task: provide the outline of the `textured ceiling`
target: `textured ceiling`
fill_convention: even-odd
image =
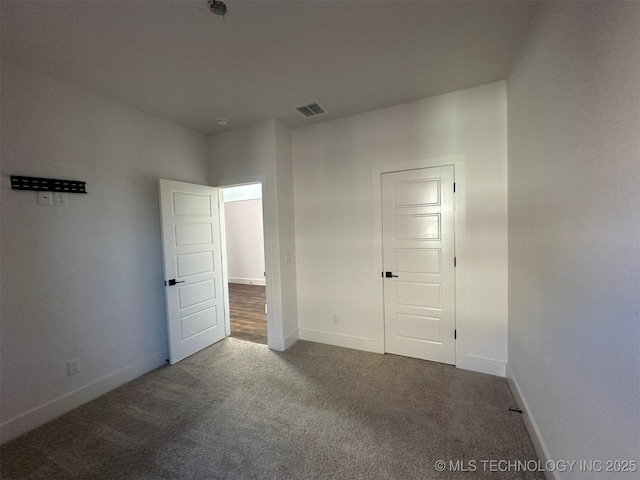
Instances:
[[[229,118],[229,129],[273,118],[292,128],[496,81],[505,78],[531,19],[536,2],[510,1],[487,2],[437,1],[256,1],[252,2],[228,0],[228,15],[224,18],[209,13],[206,1],[56,1],[1,2],[2,61],[14,62],[206,134],[223,130],[215,123],[218,117]],[[292,105],[317,100],[331,113],[309,121],[291,110]]]

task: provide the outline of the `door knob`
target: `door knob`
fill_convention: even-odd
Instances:
[[[177,281],[174,279],[172,279],[167,282],[166,280],[165,282],[165,286],[173,286],[177,284],[178,283],[184,283],[184,281]]]
[[[385,272],[385,277],[388,278],[395,278],[399,276],[397,275],[393,275],[392,272]]]

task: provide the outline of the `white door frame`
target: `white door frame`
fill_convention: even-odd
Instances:
[[[276,339],[274,323],[275,319],[275,296],[276,278],[273,266],[274,262],[272,253],[274,248],[272,244],[273,235],[271,233],[276,226],[271,218],[268,201],[267,175],[262,174],[253,175],[223,179],[218,182],[220,204],[224,206],[223,192],[224,188],[253,184],[261,184],[262,192],[262,204],[263,226],[265,269],[267,316],[267,340],[269,348],[275,350],[284,350]],[[230,321],[230,313],[228,283],[228,269],[226,245],[226,230],[223,206],[220,210],[221,220],[222,252],[223,256],[222,260],[223,282],[225,301],[225,327],[227,336],[231,334]]]
[[[456,346],[456,367],[463,363],[467,353],[465,348],[466,318],[466,292],[467,278],[466,271],[467,267],[465,227],[466,223],[465,182],[465,155],[451,155],[406,162],[400,162],[374,166],[372,175],[373,189],[373,207],[374,257],[373,262],[375,272],[383,272],[382,188],[382,174],[410,170],[453,165],[454,169],[454,179],[456,191],[454,198],[455,254],[457,261],[454,278],[455,284],[455,321],[457,333]],[[384,299],[382,278],[380,278],[377,296],[380,300],[375,321],[377,332],[376,338],[378,345],[377,351],[384,353],[385,347]]]

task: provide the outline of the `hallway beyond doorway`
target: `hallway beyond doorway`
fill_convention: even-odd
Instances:
[[[266,295],[266,286],[231,283],[229,283],[229,298],[231,322],[231,336],[237,339],[249,341],[256,343],[267,344],[267,324],[265,311]]]

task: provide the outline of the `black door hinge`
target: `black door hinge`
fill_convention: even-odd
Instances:
[[[454,329],[454,339],[457,339],[457,329]]]
[[[453,190],[455,194],[456,191],[456,185],[454,181],[453,186]]]
[[[458,258],[454,257],[454,267],[458,266],[457,265],[457,259]]]

